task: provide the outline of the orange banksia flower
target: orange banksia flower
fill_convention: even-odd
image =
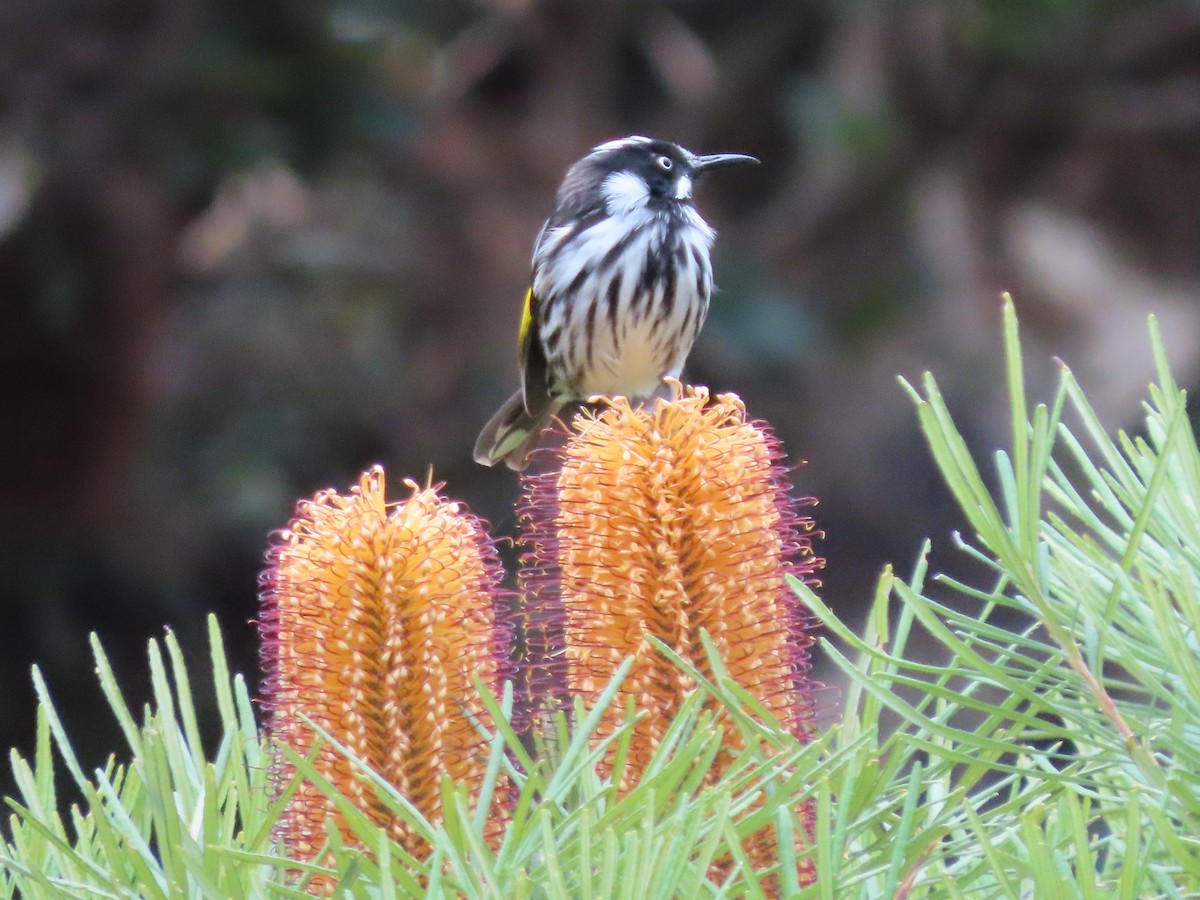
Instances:
[[[718,646],[730,674],[798,737],[811,728],[808,616],[784,579],[789,574],[808,579],[823,563],[811,552],[812,523],[791,499],[779,443],[763,425],[747,420],[743,404],[731,393],[710,399],[705,389],[689,387],[649,408],[636,408],[620,397],[594,415],[581,415],[563,452],[561,470],[527,477],[523,516],[528,547],[521,581],[527,601],[532,692],[537,700],[582,696],[589,705],[596,700],[623,659],[633,655],[638,661],[622,689],[653,714],[643,724],[642,752],[649,756],[690,684],[643,640],[646,634],[659,638],[702,671],[709,669],[698,634],[705,628]],[[609,733],[624,716],[624,702],[611,706]]]
[[[767,707],[792,733],[803,739],[812,732],[812,687],[809,683],[809,617],[785,579],[790,574],[809,580],[822,563],[811,551],[812,525],[791,497],[779,443],[764,425],[748,420],[740,399],[730,393],[710,398],[705,388],[676,388],[674,398],[639,408],[618,397],[596,413],[577,417],[559,470],[526,477],[523,518],[528,546],[521,584],[528,608],[526,693],[529,716],[548,705],[564,706],[574,695],[593,705],[623,660],[632,655],[636,662],[600,727],[598,737],[610,734],[623,722],[628,699],[650,714],[636,724],[625,768],[627,778],[641,775],[682,701],[696,686],[643,639],[653,634],[707,675],[710,668],[699,637],[702,628],[712,636],[731,677]]]
[[[510,637],[499,563],[482,523],[432,488],[408,483],[412,495],[398,503],[386,503],[384,471],[376,466],[346,496],[329,489],[299,504],[294,518],[270,551],[263,583],[261,627],[269,733],[301,754],[308,754],[316,737],[300,716],[317,723],[392,784],[430,820],[440,818],[442,776],[473,789],[482,783],[488,753],[474,721],[487,718],[471,679],[474,673],[496,694],[507,674]],[[278,840],[298,859],[311,860],[325,841],[325,822],[329,817],[350,837],[334,806],[312,784],[302,783],[291,799],[278,827]],[[412,854],[425,855],[417,836],[392,816],[348,760],[327,745],[318,750],[316,768]],[[275,783],[282,786],[294,774],[280,762]]]

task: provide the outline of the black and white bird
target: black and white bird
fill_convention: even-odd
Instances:
[[[486,424],[475,445],[475,460],[490,467],[502,459],[513,469],[521,470],[543,426],[566,404],[599,395],[621,395],[640,401],[659,395],[666,377],[678,378],[706,316],[714,284],[710,254],[715,234],[692,204],[696,180],[714,168],[758,161],[743,154],[696,155],[673,143],[636,135],[600,144],[568,170],[559,189],[555,209],[538,234],[533,255],[531,285],[527,293],[519,327],[520,388]]]

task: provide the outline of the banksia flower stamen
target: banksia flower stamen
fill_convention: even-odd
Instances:
[[[321,726],[403,793],[426,818],[440,818],[440,781],[445,774],[472,790],[483,782],[488,752],[473,721],[487,718],[471,678],[474,673],[495,693],[506,673],[509,633],[499,586],[502,574],[491,542],[480,522],[432,488],[408,483],[412,496],[397,504],[386,504],[384,471],[376,466],[345,496],[328,489],[299,504],[295,516],[270,552],[263,583],[261,627],[269,733],[301,754],[308,754],[316,737],[301,715]],[[311,860],[325,840],[325,820],[330,817],[350,837],[335,807],[314,785],[302,783],[293,796],[278,825],[277,839],[297,858]],[[417,836],[390,813],[348,760],[325,744],[317,753],[316,768],[413,855],[425,855]],[[291,778],[290,766],[279,763],[277,785]]]

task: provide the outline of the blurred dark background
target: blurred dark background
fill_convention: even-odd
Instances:
[[[895,376],[935,371],[975,449],[984,454],[1007,441],[1000,373],[999,291],[1017,297],[1034,396],[1050,397],[1057,355],[1071,364],[1107,424],[1134,425],[1151,366],[1144,316],[1159,314],[1182,383],[1196,383],[1200,346],[1200,5],[1109,0],[940,0],[936,2],[580,2],[373,0],[11,0],[0,6],[0,480],[0,746],[30,747],[34,726],[29,664],[41,664],[88,765],[121,743],[95,685],[86,634],[99,631],[136,706],[146,695],[145,642],[170,624],[200,661],[204,614],[219,613],[236,667],[256,677],[256,577],[269,532],[285,524],[296,500],[326,486],[348,487],[368,464],[383,462],[399,497],[402,477],[434,473],[502,534],[514,533],[515,477],[476,466],[469,456],[477,429],[515,385],[515,331],[532,242],[564,168],[599,141],[636,132],[674,139],[699,152],[752,152],[764,165],[706,183],[698,204],[720,231],[716,265],[721,291],[691,361],[689,379],[742,394],[752,414],[771,421],[795,459],[797,492],[818,497],[826,601],[856,621],[885,560],[907,573],[924,535],[943,548],[934,567],[955,566],[948,533],[957,525]]]

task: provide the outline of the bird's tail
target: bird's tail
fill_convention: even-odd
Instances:
[[[561,408],[561,404],[552,402],[548,407],[534,416],[525,409],[522,392],[517,390],[485,425],[477,440],[474,451],[474,459],[482,465],[493,466],[502,459],[511,470],[522,471],[528,464],[527,456],[533,448],[542,429]]]

